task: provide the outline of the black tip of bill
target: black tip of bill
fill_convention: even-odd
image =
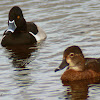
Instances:
[[[65,67],[69,66],[69,63],[66,62],[66,59],[63,59],[62,62],[59,67],[55,69],[55,72],[59,71],[65,68]]]
[[[56,72],[60,70],[60,68],[56,68],[54,71]]]

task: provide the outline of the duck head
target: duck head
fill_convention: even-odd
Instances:
[[[72,69],[76,71],[83,71],[84,70],[85,62],[84,56],[81,50],[78,46],[72,46],[70,47],[69,47],[65,50],[63,54],[63,58],[62,62],[59,67],[55,69],[55,72],[60,70],[63,69],[68,66],[68,69]]]
[[[10,10],[9,14],[8,18],[9,16],[8,23],[8,28],[6,32],[8,32],[8,31],[13,33],[17,28],[17,32],[19,28],[21,31],[22,31],[26,29],[26,22],[23,16],[22,10],[17,6],[15,6]]]

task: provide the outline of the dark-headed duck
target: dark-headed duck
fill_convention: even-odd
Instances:
[[[26,20],[24,18],[22,11],[18,6],[14,6],[13,9],[12,7],[9,13],[8,25],[8,29],[4,32],[2,42],[1,40],[1,45],[3,46],[16,45],[29,44],[33,44],[38,42],[46,38],[46,35],[44,31],[34,23],[32,22],[26,22]]]
[[[68,47],[64,52],[63,57],[63,59],[61,64],[58,69],[57,67],[55,70],[55,72],[60,70],[66,67],[67,66],[68,66],[67,70],[62,74],[61,78],[62,82],[69,81],[83,80],[87,79],[96,78],[98,77],[100,80],[100,60],[99,58],[95,59],[97,58],[84,58],[84,56],[81,50],[78,46],[70,46],[72,47]]]

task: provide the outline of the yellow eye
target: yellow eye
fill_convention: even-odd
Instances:
[[[73,57],[74,55],[74,53],[70,53],[70,57]]]
[[[21,18],[19,17],[21,16],[17,16],[17,19]]]

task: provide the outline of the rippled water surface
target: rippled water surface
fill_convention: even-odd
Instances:
[[[58,67],[61,62],[62,58],[62,54],[65,48],[72,45],[76,45],[80,46],[83,51],[84,55],[87,57],[100,57],[100,0],[0,0],[0,40],[1,42],[3,31],[8,28],[7,27],[8,13],[11,8],[16,5],[20,7],[21,7],[22,10],[26,21],[32,21],[39,25],[39,26],[43,28],[47,35],[47,39],[36,47],[32,47],[28,50],[28,54],[19,56],[14,53],[9,49],[8,51],[7,49],[0,46],[0,100],[63,100],[67,99],[70,100],[72,96],[68,95],[66,90],[69,90],[69,86],[62,86],[60,79],[61,74],[65,71],[65,69],[56,73],[54,71],[55,68]],[[100,84],[95,84],[91,86],[90,86],[88,91],[88,95],[87,99],[90,100],[100,100]],[[21,64],[27,64],[22,68],[18,68]],[[23,51],[28,49],[23,47],[22,49],[24,54],[26,52]]]

